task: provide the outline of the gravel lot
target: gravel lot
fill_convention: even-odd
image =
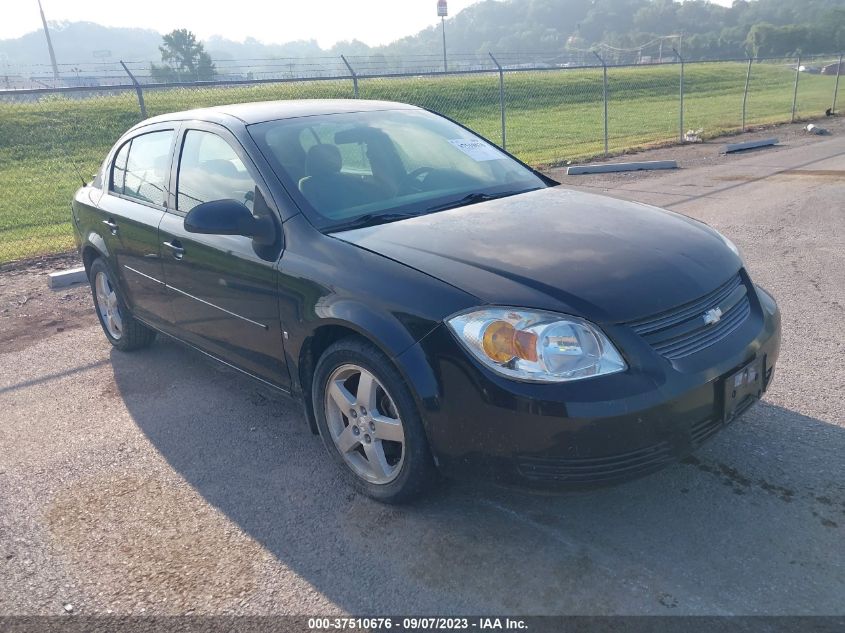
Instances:
[[[344,484],[296,406],[164,339],[134,355],[112,351],[97,326],[86,287],[47,291],[45,270],[55,262],[6,267],[0,280],[0,614],[28,614],[335,613],[668,614],[845,614],[845,386],[843,321],[845,305],[845,125],[831,121],[832,137],[808,137],[789,125],[773,133],[785,141],[783,147],[720,158],[717,143],[647,152],[638,159],[678,158],[686,169],[662,173],[570,177],[568,185],[665,206],[701,219],[726,233],[742,248],[753,277],[777,296],[784,314],[783,348],[773,388],[762,402],[686,462],[624,486],[587,493],[541,496],[451,483],[418,505],[391,509],[357,496]]]

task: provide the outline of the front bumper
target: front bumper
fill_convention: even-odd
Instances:
[[[628,371],[594,379],[558,384],[520,383],[494,374],[466,355],[444,325],[438,328],[417,344],[437,378],[439,396],[421,401],[424,424],[436,462],[445,475],[461,478],[480,478],[506,484],[546,488],[574,488],[616,483],[644,475],[685,457],[755,403],[771,382],[780,345],[780,315],[773,298],[757,287],[750,317],[734,334],[682,361],[669,361],[658,354],[628,328],[605,326],[605,330],[627,353]],[[760,389],[727,408],[725,382],[750,363],[761,370]]]

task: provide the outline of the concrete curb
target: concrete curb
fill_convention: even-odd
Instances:
[[[678,168],[677,161],[673,160],[664,160],[662,161],[648,161],[624,163],[615,163],[572,166],[567,169],[567,175],[575,175],[595,173],[604,173],[628,171],[674,169]]]
[[[81,283],[87,282],[87,277],[84,266],[51,273],[48,274],[48,284],[51,289],[59,288]]]
[[[777,138],[770,138],[761,140],[742,142],[743,143],[726,144],[721,152],[725,154],[744,150],[777,145],[779,141]]]

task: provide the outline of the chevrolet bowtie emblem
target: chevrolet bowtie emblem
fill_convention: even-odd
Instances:
[[[716,307],[718,308],[711,309],[704,313],[703,317],[705,325],[711,325],[719,322],[723,314],[720,308]]]

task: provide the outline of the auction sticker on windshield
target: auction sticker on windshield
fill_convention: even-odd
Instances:
[[[504,155],[495,148],[488,144],[478,139],[453,139],[448,142],[476,161],[479,162],[504,159]]]

